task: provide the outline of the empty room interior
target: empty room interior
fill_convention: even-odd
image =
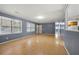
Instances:
[[[0,4],[0,55],[78,55],[79,53],[79,4]]]

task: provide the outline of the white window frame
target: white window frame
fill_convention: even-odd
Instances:
[[[0,35],[3,35],[14,34],[22,33],[22,25],[22,20],[15,19],[7,18],[9,17],[0,16],[0,23],[1,21],[0,30]],[[3,32],[1,31],[2,25],[1,19],[2,20],[7,20],[5,21],[10,20],[11,22],[10,27],[10,29],[11,27],[10,32]],[[16,32],[12,32],[13,28],[12,30],[12,21],[19,21],[21,24],[20,23],[21,26],[17,27],[21,29],[18,29],[21,31]],[[9,24],[3,26],[6,26],[4,28],[10,25],[7,25]]]
[[[27,22],[26,25],[26,32],[35,32],[35,24],[33,23]],[[29,30],[28,31],[28,29],[29,29]]]

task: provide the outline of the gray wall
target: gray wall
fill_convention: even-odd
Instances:
[[[78,54],[79,56],[79,32],[71,31],[64,31],[64,38],[63,36],[65,43],[65,45],[71,55],[77,55]]]
[[[78,54],[79,56],[79,32],[73,31],[64,31],[64,36],[63,36],[65,44],[66,47],[71,55],[77,55]],[[65,16],[66,20],[65,18],[66,21],[71,20],[76,20],[76,18],[74,18],[79,16],[79,4],[69,4],[66,11]]]
[[[45,24],[42,24],[42,32],[45,34],[55,34],[55,23],[49,23]]]
[[[26,22],[31,22],[21,18],[19,18],[15,16],[9,15],[4,13],[0,13],[0,16],[10,17],[10,18],[22,20],[22,33],[14,34],[3,35],[1,36],[0,34],[0,43],[10,40],[12,40],[16,38],[22,37],[28,35],[35,34],[35,32],[33,32],[27,33],[26,30]]]

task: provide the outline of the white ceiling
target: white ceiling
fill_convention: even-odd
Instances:
[[[79,4],[71,4],[69,5],[68,6],[66,12],[66,18],[77,16],[79,17]]]
[[[40,23],[45,23],[52,22],[60,20],[63,20],[65,16],[64,15],[65,5],[63,4],[2,4],[4,5],[0,5],[0,12],[2,12],[13,15],[24,18],[25,19],[35,22]],[[38,16],[42,16],[45,18],[43,19],[39,19],[35,18]]]

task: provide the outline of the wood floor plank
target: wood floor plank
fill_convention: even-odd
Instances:
[[[0,54],[3,55],[66,55],[67,54],[65,48],[64,47],[64,43],[62,39],[58,38],[58,39],[54,37],[56,36],[53,35],[34,35],[28,38],[26,37],[28,36],[20,38],[20,40],[17,40],[13,41],[3,44],[0,45]]]

